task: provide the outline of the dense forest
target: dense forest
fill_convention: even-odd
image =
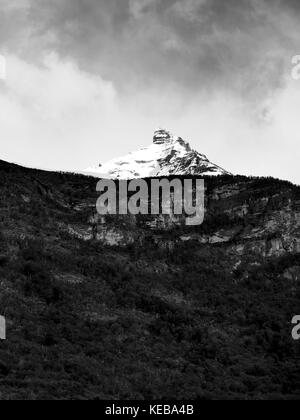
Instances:
[[[255,265],[250,257],[233,270],[227,248],[221,244],[214,246],[193,242],[179,243],[171,249],[149,242],[145,248],[136,243],[123,247],[107,247],[95,240],[84,241],[61,229],[61,225],[79,219],[83,224],[93,210],[83,205],[80,212],[75,211],[79,204],[96,200],[95,180],[75,175],[49,173],[22,168],[2,162],[0,166],[0,312],[7,319],[7,340],[0,342],[0,399],[207,399],[300,399],[300,345],[291,338],[291,318],[300,312],[300,282],[285,275],[287,268],[300,266],[300,255],[296,253],[261,259]],[[269,179],[258,180],[262,189],[292,188],[291,184]],[[224,182],[221,178],[208,181],[209,186]],[[218,220],[221,226],[228,223],[227,218]],[[202,227],[207,231],[211,229],[209,224]],[[174,234],[168,231],[168,238]]]

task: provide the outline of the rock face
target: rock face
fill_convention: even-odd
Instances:
[[[154,134],[153,142],[156,144],[163,144],[167,142],[171,141],[171,134],[165,130],[157,130]]]
[[[95,238],[99,240],[104,244],[127,246],[135,242],[137,237],[141,246],[145,246],[149,238],[163,248],[164,236],[168,247],[181,243],[193,242],[210,247],[221,247],[236,259],[247,258],[252,255],[254,259],[262,259],[300,253],[300,192],[299,188],[287,183],[275,180],[253,179],[242,177],[228,177],[227,179],[217,178],[206,183],[205,216],[203,225],[192,228],[186,226],[185,216],[125,216],[115,219],[101,217],[97,222],[97,217],[93,219]],[[116,240],[116,223],[120,225]]]
[[[178,175],[216,175],[224,175],[229,173],[220,167],[210,162],[207,157],[191,149],[190,145],[181,138],[173,136],[169,131],[160,129],[154,133],[153,142],[149,147],[146,147],[121,158],[115,159],[105,164],[86,169],[85,173],[91,175],[104,178],[121,179],[128,179]]]

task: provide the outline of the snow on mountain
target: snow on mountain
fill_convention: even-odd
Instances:
[[[96,167],[87,168],[83,173],[101,178],[120,179],[127,179],[168,176],[173,175],[224,175],[229,173],[220,167],[210,162],[205,155],[203,155],[192,149],[182,138],[173,136],[170,132],[160,129],[154,133],[153,143],[149,146],[128,154],[128,155],[121,158],[114,159],[102,165],[101,164]]]

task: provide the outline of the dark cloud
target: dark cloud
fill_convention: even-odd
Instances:
[[[291,57],[300,53],[299,24],[300,0],[13,0],[0,0],[0,54],[7,55],[8,78],[0,87],[0,121],[2,137],[7,139],[1,146],[2,157],[28,164],[71,170],[85,167],[127,152],[148,143],[154,128],[160,124],[191,141],[195,148],[206,153],[216,162],[222,157],[222,166],[229,168],[232,172],[283,177],[299,182],[299,159],[298,112],[300,105],[300,85],[291,78]]]
[[[295,52],[298,29],[296,25],[300,13],[298,0],[139,0],[19,0],[20,8],[15,7],[5,13],[0,19],[0,37],[2,46],[16,47],[23,54],[35,61],[45,51],[54,50],[64,57],[72,58],[84,69],[93,73],[99,73],[104,77],[113,81],[120,90],[140,89],[144,84],[159,86],[173,85],[182,91],[227,88],[243,94],[264,95],[280,86],[291,54]],[[5,8],[6,0],[1,0],[0,4]]]

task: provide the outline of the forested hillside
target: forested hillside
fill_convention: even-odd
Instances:
[[[0,162],[0,313],[7,319],[7,341],[0,341],[0,399],[280,399],[300,399],[300,345],[291,338],[291,318],[300,312],[300,283],[299,188],[285,182],[271,179],[253,179],[226,176],[207,180],[207,213],[204,225],[194,228],[150,226],[142,220],[111,219],[104,223],[95,222],[96,180],[78,175],[51,173],[27,169]]]

